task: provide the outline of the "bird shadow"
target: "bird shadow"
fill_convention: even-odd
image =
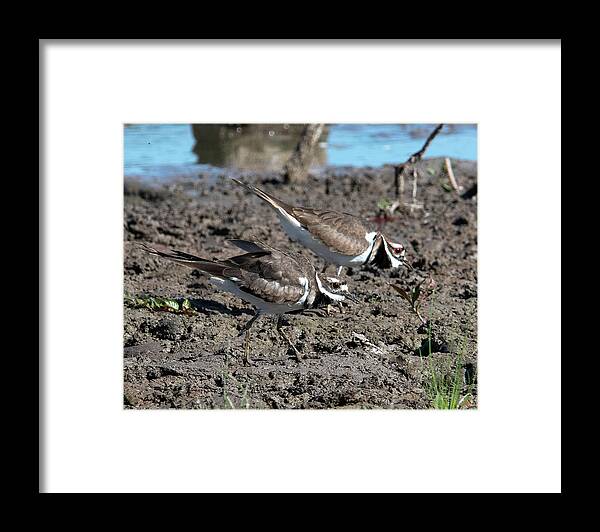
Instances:
[[[165,312],[181,314],[198,313],[209,315],[220,314],[232,316],[240,316],[244,315],[253,316],[255,313],[250,308],[230,308],[222,303],[210,299],[196,298],[166,297],[162,296],[138,295],[125,294],[125,301],[126,305],[136,308],[145,308],[157,312]]]
[[[241,308],[230,308],[216,301],[208,299],[194,299],[190,298],[190,304],[195,311],[208,315],[217,313],[232,316],[239,316],[246,315],[251,316],[255,314],[251,309]]]

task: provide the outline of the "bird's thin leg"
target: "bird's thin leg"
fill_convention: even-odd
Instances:
[[[290,340],[281,329],[282,321],[283,321],[283,317],[282,315],[278,315],[276,329],[279,334],[287,343],[289,347],[291,347],[294,352],[295,355],[297,360],[300,361],[301,359],[301,355],[297,348],[296,348]]]
[[[343,268],[343,266],[339,266],[337,270],[337,277],[339,278],[342,272]],[[344,314],[344,308],[341,302],[339,302],[338,305],[338,307],[341,313]]]
[[[326,308],[326,312],[328,316],[330,316],[333,308],[331,304],[327,304]],[[339,278],[343,269],[343,266],[339,266],[337,270],[337,277]],[[343,313],[344,313],[343,307],[341,303],[338,303],[338,307],[342,314]],[[326,269],[328,265],[326,265],[322,272],[324,275]]]
[[[254,316],[247,322],[241,330],[239,334],[245,333],[244,340],[244,347],[245,360],[248,366],[251,362],[249,354],[249,350],[250,330],[256,320],[259,318],[260,314],[259,312],[256,312]]]

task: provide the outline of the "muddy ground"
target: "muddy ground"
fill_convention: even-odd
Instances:
[[[307,314],[286,316],[285,331],[306,357],[299,363],[275,333],[273,320],[261,316],[251,331],[253,366],[244,366],[240,330],[253,314],[250,305],[212,287],[206,275],[149,255],[135,245],[139,242],[157,243],[209,258],[224,258],[240,252],[226,241],[230,238],[260,239],[282,249],[292,246],[309,256],[320,270],[322,261],[288,239],[268,205],[225,178],[203,175],[164,184],[147,185],[130,178],[125,183],[124,224],[124,289],[126,295],[191,299],[194,310],[186,314],[159,312],[124,304],[124,403],[126,408],[432,408],[432,374],[453,376],[457,366],[464,383],[462,394],[470,393],[462,407],[475,408],[477,400],[476,374],[477,366],[477,163],[453,160],[454,173],[463,190],[462,197],[448,188],[440,159],[423,160],[417,199],[423,208],[396,210],[397,217],[387,222],[383,231],[404,244],[414,271],[380,271],[372,267],[345,271],[348,286],[361,302],[325,317]],[[312,176],[306,186],[283,185],[276,175],[248,175],[243,178],[293,204],[351,212],[367,218],[376,215],[379,200],[395,197],[392,167],[329,169],[324,175]],[[436,291],[423,306],[423,315],[431,317],[431,355],[429,351],[429,333],[404,300],[388,286],[390,281],[408,289],[429,275],[437,282]],[[412,179],[406,179],[406,200],[411,200]]]

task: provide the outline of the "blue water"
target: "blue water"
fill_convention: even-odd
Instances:
[[[264,164],[264,170],[278,168],[287,157],[294,142],[276,132],[246,141],[241,137],[234,139],[213,137],[204,145],[200,137],[195,154],[192,150],[196,142],[190,124],[132,124],[124,127],[124,175],[146,178],[161,178],[171,176],[192,176],[200,172],[220,172],[225,164],[243,171],[253,153],[262,155],[252,160],[252,170]],[[376,167],[384,164],[402,162],[419,149],[436,124],[331,124],[321,140],[315,166],[367,166]],[[428,148],[426,157],[446,156],[460,159],[477,160],[477,126],[473,124],[450,124],[445,126]]]
[[[405,125],[387,124],[340,124],[331,127],[328,142],[328,164],[335,166],[380,166],[384,164],[404,162],[411,154],[419,150],[437,124],[409,124]],[[446,125],[434,139],[427,150],[426,157],[446,156],[460,159],[477,160],[477,128],[475,124],[469,125]]]
[[[204,169],[204,165],[196,165],[197,157],[192,151],[195,142],[190,124],[137,124],[124,127],[124,168],[126,176],[153,177],[160,177],[172,175],[193,175],[200,169]]]

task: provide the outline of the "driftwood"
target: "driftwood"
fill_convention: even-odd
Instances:
[[[287,183],[296,183],[306,181],[308,175],[308,171],[313,158],[313,153],[324,128],[324,124],[307,124],[303,132],[296,148],[294,152],[287,162],[284,168],[284,181]]]

